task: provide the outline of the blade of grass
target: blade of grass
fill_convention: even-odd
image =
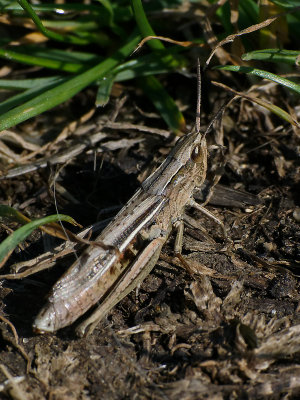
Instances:
[[[259,7],[256,1],[252,0],[245,0],[239,3],[239,26],[241,23],[241,29],[244,29],[250,25],[255,25],[258,21],[259,11]]]
[[[182,115],[174,101],[169,95],[164,88],[156,78],[152,76],[146,76],[146,77],[138,79],[138,83],[142,88],[144,92],[151,100],[169,127],[180,136],[185,129],[185,121]]]
[[[263,50],[258,50],[246,53],[242,55],[242,60],[246,61],[255,60],[260,60],[272,62],[276,63],[281,62],[279,63],[293,64],[300,65],[300,60],[297,64],[297,59],[299,59],[300,51],[289,50],[279,49],[265,49]]]
[[[293,82],[287,79],[266,71],[250,67],[226,65],[227,66],[219,66],[213,67],[213,69],[217,69],[236,72],[244,73],[253,75],[266,79],[273,81],[281,85],[286,87],[291,90],[295,91],[296,93],[300,94],[300,85]]]
[[[114,68],[128,56],[130,55],[141,38],[137,35],[133,35],[133,37],[129,38],[126,44],[121,48],[112,56],[108,58],[94,67],[73,78],[68,79],[67,81],[45,92],[24,104],[13,109],[2,115],[0,123],[0,131],[6,129],[26,120],[54,107],[59,104],[67,100],[96,80],[102,78]]]
[[[95,22],[95,16],[89,17],[94,19],[91,21],[84,22],[79,19],[76,21],[65,20],[63,21],[59,21],[43,20],[43,25],[45,29],[49,28],[54,30],[48,31],[53,32],[60,30],[63,37],[68,37],[73,31],[76,35],[76,38],[85,40],[86,44],[90,44],[95,43],[99,46],[103,47],[107,47],[111,45],[111,39],[108,34],[100,30],[100,24]]]
[[[104,9],[107,14],[107,16],[105,19],[105,24],[107,24],[113,32],[121,37],[125,37],[123,36],[126,35],[126,31],[122,28],[120,24],[116,23],[115,22],[115,14],[114,9],[115,5],[113,5],[111,1],[107,0],[98,0],[98,2],[102,5]],[[105,14],[102,11],[101,15]],[[103,22],[103,17],[102,20]]]
[[[17,0],[20,5],[28,14],[40,32],[50,39],[51,39],[62,42],[81,45],[89,44],[89,41],[86,40],[73,35],[63,35],[59,33],[52,31],[51,31],[44,27],[40,19],[37,15],[34,10],[29,3],[25,0]]]
[[[145,93],[152,101],[157,110],[158,110],[167,124],[174,132],[179,133],[185,130],[185,121],[183,116],[173,99],[168,94],[156,78],[152,76],[148,76],[143,79],[137,80]],[[149,23],[143,8],[142,2],[139,0],[131,0],[133,12],[136,22],[143,37],[152,36],[156,36],[154,31]],[[148,42],[149,47],[155,52],[160,53],[165,50],[165,45],[159,40],[155,39]],[[165,60],[165,62],[173,61],[173,56],[169,54],[170,60]]]
[[[44,67],[51,69],[55,69],[67,72],[75,73],[82,72],[82,70],[87,68],[82,64],[71,63],[60,61],[54,60],[50,58],[41,57],[37,57],[29,54],[20,52],[20,48],[17,52],[9,49],[0,49],[0,58],[7,59],[11,61],[20,62],[25,64],[37,66]]]
[[[112,76],[108,77],[104,80],[102,80],[98,87],[95,104],[98,106],[103,106],[103,107],[108,103],[113,85],[115,79],[115,75],[110,75]]]
[[[111,89],[113,83],[148,75],[166,73],[177,68],[178,63],[182,69],[186,64],[185,59],[177,54],[171,61],[168,53],[164,56],[158,56],[153,53],[148,55],[139,57],[123,63],[116,67],[111,73],[111,75],[106,77],[106,80],[101,80],[97,83],[99,87],[97,96],[96,105],[105,105],[109,99]],[[18,80],[0,80],[0,88],[15,90],[20,90],[29,89],[10,98],[0,104],[0,113],[2,114],[15,107],[42,93],[51,87],[68,80],[68,77],[53,76],[48,78],[42,78]],[[88,61],[94,60],[96,56],[90,53],[75,52],[71,52],[66,55],[66,59],[79,59],[81,56]],[[64,52],[55,50],[53,56],[63,59]],[[44,54],[43,49],[40,54]],[[108,84],[109,79],[111,82]]]
[[[286,8],[294,8],[299,7],[299,1],[297,0],[269,0],[273,3],[281,7]]]
[[[152,73],[152,74],[167,73],[186,66],[186,59],[177,54],[171,58],[169,53],[161,54],[151,53],[151,54],[139,57],[125,62],[116,67],[114,72],[116,75],[116,80],[119,81],[136,78],[136,77],[148,75]]]
[[[4,240],[0,245],[0,269],[9,257],[12,252],[18,245],[20,243],[24,240],[37,228],[43,225],[51,223],[57,221],[66,221],[72,223],[75,221],[69,216],[61,214],[56,214],[32,221],[23,226],[18,229]]]
[[[152,53],[150,55],[142,56],[136,59],[131,60],[121,64],[118,66],[111,72],[111,76],[107,77],[105,81],[103,79],[99,83],[96,104],[102,106],[106,105],[109,100],[112,87],[114,82],[119,82],[132,79],[139,77],[170,72],[176,68],[170,59],[168,54],[164,57],[158,57],[156,54]],[[176,62],[177,64],[181,62],[181,67],[185,67],[185,60],[176,56]],[[165,59],[168,59],[169,65],[168,64]]]
[[[33,45],[22,45],[20,50],[24,53],[29,53],[34,55],[38,57],[45,57],[49,58],[53,60],[69,63],[86,64],[86,63],[95,64],[103,61],[104,57],[100,56],[97,54],[84,51],[76,51],[72,49],[72,51],[68,49],[68,51],[55,48],[44,48],[39,46]]]
[[[62,77],[56,77],[58,78],[47,81],[40,85],[36,85],[29,89],[23,92],[9,98],[1,103],[0,104],[0,115],[1,113],[0,126],[1,126],[2,119],[10,109],[13,112],[12,108],[22,105],[34,98],[40,95],[46,91],[68,80],[68,78]]]
[[[36,11],[47,12],[54,12],[59,10],[68,11],[78,12],[81,11],[90,11],[97,12],[101,11],[98,6],[94,5],[76,3],[70,4],[58,4],[52,3],[54,4],[38,4],[32,5],[32,8]],[[17,1],[13,2],[9,1],[7,5],[5,5],[1,8],[1,12],[14,11],[20,11],[24,9],[16,2]]]
[[[55,222],[52,222],[39,227],[39,229],[48,234],[61,239],[68,240],[68,239],[72,240],[76,242],[78,241],[74,234],[67,229],[63,227]],[[10,221],[17,222],[24,225],[33,221],[17,210],[9,206],[5,205],[0,205],[0,219],[1,217]],[[71,223],[76,226],[83,227],[77,223],[74,219],[70,217],[69,223]],[[75,241],[74,237],[76,238]]]
[[[62,31],[63,30],[69,33],[70,32],[74,32],[81,31],[87,33],[90,31],[95,31],[99,29],[99,26],[95,20],[95,18],[91,19],[92,15],[85,20],[83,20],[79,18],[76,20],[71,19],[55,20],[47,19],[43,19],[43,25],[45,29],[50,28],[51,28]]]
[[[10,221],[18,222],[19,223],[24,224],[32,221],[27,217],[17,210],[9,206],[5,205],[0,205],[0,218],[4,218],[9,220]]]
[[[30,88],[39,87],[55,82],[62,77],[58,76],[53,76],[51,77],[44,78],[22,79],[11,80],[7,79],[0,79],[0,88],[2,89],[13,90],[18,91],[16,90],[22,91]]]
[[[145,37],[150,36],[154,36],[156,35],[148,21],[148,20],[144,11],[143,6],[140,0],[131,0],[131,3],[135,19],[140,31],[142,36]],[[163,44],[160,40],[151,40],[148,44],[151,49],[155,51],[161,51],[165,49],[165,48]]]
[[[77,13],[82,12],[90,13],[97,20],[101,26],[106,26],[110,24],[111,20],[108,14],[108,9],[102,3],[101,6],[97,5],[74,3],[67,4],[63,3],[57,4],[54,3],[50,4],[31,4],[32,9],[36,12],[49,12],[54,13],[69,12],[73,12]],[[130,6],[125,3],[125,5],[120,5],[119,2],[110,2],[110,5],[113,11],[114,21],[122,22],[129,21],[132,17],[132,12]],[[0,6],[1,13],[9,12],[14,13],[14,12],[20,15],[20,11],[25,11],[17,2],[13,2],[9,1],[7,5]]]

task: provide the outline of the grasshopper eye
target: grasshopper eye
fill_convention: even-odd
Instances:
[[[203,159],[203,152],[200,144],[198,145],[196,145],[191,152],[191,158],[193,162],[197,163],[202,161]]]

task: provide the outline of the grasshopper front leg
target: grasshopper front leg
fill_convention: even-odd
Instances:
[[[194,208],[200,211],[205,215],[211,219],[217,224],[221,227],[223,234],[225,239],[228,240],[228,237],[226,229],[222,221],[219,220],[214,214],[209,211],[203,206],[199,204],[192,199],[191,198],[189,205]]]
[[[136,259],[119,281],[115,285],[107,296],[103,300],[96,310],[92,314],[92,315],[79,325],[76,329],[77,334],[80,336],[84,336],[93,332],[98,323],[105,317],[109,311],[129,293],[140,283],[142,282],[151,271],[155,265],[159,257],[162,248],[166,240],[165,236],[153,239],[142,252],[138,255]]]
[[[210,212],[204,207],[196,202],[192,199],[191,198],[188,205],[200,211],[205,215],[211,219],[217,224],[220,226],[225,239],[228,240],[228,236],[224,225],[214,214]],[[181,255],[184,230],[184,222],[182,218],[180,218],[173,226],[177,229],[175,243],[174,247],[174,251],[176,255]]]

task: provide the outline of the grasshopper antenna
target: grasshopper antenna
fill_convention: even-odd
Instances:
[[[198,57],[197,62],[197,99],[196,118],[196,123],[195,121],[196,128],[196,132],[199,133],[200,133],[201,116],[200,117],[201,103],[201,70],[200,61]]]

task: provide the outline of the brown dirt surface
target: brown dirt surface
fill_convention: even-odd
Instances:
[[[22,279],[1,281],[1,313],[5,318],[0,321],[0,382],[9,381],[0,392],[1,399],[142,399],[296,399],[300,397],[299,238],[299,167],[297,163],[299,144],[295,130],[272,115],[257,109],[255,105],[239,100],[230,105],[223,118],[222,129],[216,129],[208,135],[209,145],[214,144],[217,136],[225,144],[223,150],[210,150],[209,167],[222,173],[221,184],[259,196],[259,204],[236,207],[206,206],[225,224],[231,243],[225,241],[220,229],[198,211],[187,210],[189,223],[184,233],[183,256],[189,272],[173,253],[174,235],[170,237],[155,268],[138,290],[131,293],[119,303],[88,337],[77,338],[73,326],[52,334],[37,335],[32,332],[31,325],[53,284],[74,259],[74,252],[63,256],[61,250],[53,250],[63,242],[36,231],[12,255],[1,273],[9,273],[13,267],[46,253],[61,255],[55,263],[48,257],[48,269]],[[112,100],[106,108],[87,114],[93,108],[90,90],[85,91],[66,104],[36,120],[17,126],[17,132],[24,137],[30,132],[39,132],[39,148],[48,143],[43,151],[23,163],[30,166],[39,161],[42,168],[0,181],[0,201],[17,209],[33,219],[56,213],[55,203],[60,213],[71,215],[84,227],[101,220],[100,230],[132,195],[141,181],[168,153],[176,141],[174,136],[165,132],[164,124],[154,113],[154,109],[132,90],[123,88],[123,95]],[[195,80],[175,75],[166,84],[184,109],[190,129],[194,122]],[[204,90],[202,126],[209,121],[208,113],[213,114],[228,96],[206,83]],[[31,152],[8,140],[7,145],[21,157]],[[1,239],[18,226],[4,221],[1,226]],[[79,143],[84,147],[75,157],[67,153]],[[272,94],[273,99],[287,95],[277,87]],[[18,337],[18,345],[12,331],[7,319],[15,326]],[[65,151],[68,157],[58,161],[54,156]],[[94,142],[90,138],[100,132],[104,134]],[[145,126],[145,132],[133,127]],[[203,79],[209,83],[209,73]]]

